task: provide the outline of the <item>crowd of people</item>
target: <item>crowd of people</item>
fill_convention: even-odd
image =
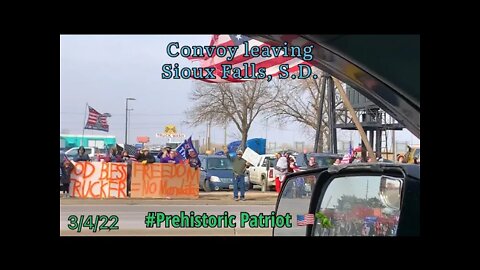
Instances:
[[[117,148],[112,147],[106,155],[99,157],[99,161],[108,162],[122,162],[127,163],[127,193],[130,197],[131,185],[131,174],[132,162],[139,162],[143,164],[155,163],[156,159],[147,147],[137,151],[135,155],[130,155],[125,149],[118,155]],[[289,152],[275,153],[275,164],[274,168],[275,188],[278,194],[287,174],[295,172],[299,170],[299,168],[292,153]],[[244,179],[246,170],[250,164],[240,157],[244,154],[240,149],[235,157],[231,159],[229,155],[225,155],[232,160],[233,168],[233,187],[234,185],[233,195],[235,200],[245,200],[245,186]],[[201,168],[201,163],[195,150],[190,148],[186,160],[174,149],[166,147],[156,156],[160,163],[179,164],[187,164],[196,169]],[[60,163],[61,179],[60,177],[61,189],[64,197],[69,197],[70,174],[74,166],[71,161],[66,158]],[[342,160],[336,159],[333,165],[338,165],[346,163],[356,163],[361,162],[361,153],[354,151],[352,155],[346,155]],[[78,154],[74,157],[73,161],[91,161],[90,157],[85,152],[85,147],[79,147]],[[320,167],[316,161],[314,156],[311,156],[307,159],[306,151],[303,152],[304,158],[308,160],[307,169],[314,169]],[[403,156],[397,154],[397,162],[403,162]],[[415,164],[420,164],[420,160],[415,159]],[[381,157],[376,160],[380,162],[383,160]],[[368,162],[372,162],[369,158]],[[240,191],[240,196],[237,195]]]
[[[125,149],[119,155],[116,148],[111,148],[107,154],[101,157],[99,161],[110,162],[127,163],[127,194],[130,198],[131,190],[131,180],[132,162],[138,162],[144,164],[148,164],[155,163],[156,161],[155,157],[151,154],[149,149],[145,148],[138,150],[135,155],[130,155]],[[187,164],[191,167],[197,169],[201,168],[201,163],[195,150],[193,149],[189,149],[187,158],[185,159],[174,150],[169,147],[165,147],[157,156],[161,163],[180,164]],[[61,191],[66,198],[70,197],[69,191],[70,187],[70,178],[74,165],[65,155],[60,164],[60,177]],[[86,152],[84,147],[82,145],[78,150],[77,154],[73,159],[74,162],[83,161],[92,161]]]
[[[288,152],[284,152],[282,153],[276,153],[275,156],[276,159],[274,164],[277,164],[274,166],[275,188],[278,194],[285,179],[285,176],[289,173],[295,172],[299,170],[299,168],[292,153]],[[341,159],[337,158],[332,165],[337,165],[355,163],[361,163],[362,161],[361,152],[353,150],[352,154],[347,154]],[[320,165],[317,162],[314,156],[307,157],[307,152],[305,149],[303,154],[304,160],[308,160],[306,165],[307,169],[314,169],[319,168]],[[376,162],[385,162],[382,156],[376,158]],[[415,160],[415,164],[420,164],[419,158]],[[366,162],[372,162],[372,158],[368,158]],[[401,162],[404,160],[401,159],[397,162]]]
[[[275,189],[278,194],[281,190],[281,186],[283,183],[287,174],[295,172],[299,170],[299,168],[292,153],[288,152],[282,153],[276,153],[275,156],[276,160],[276,164],[274,167]],[[314,162],[309,161],[308,166],[314,166],[310,168],[318,168],[318,163],[317,166],[315,160],[312,156]]]

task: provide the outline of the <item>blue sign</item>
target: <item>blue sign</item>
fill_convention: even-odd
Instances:
[[[266,139],[262,138],[255,138],[247,140],[247,146],[260,155],[265,154],[266,150]],[[227,147],[229,153],[235,155],[236,150],[237,150],[241,143],[241,141],[235,141],[230,143]]]
[[[364,222],[367,223],[375,223],[377,221],[377,217],[373,216],[368,216],[364,218]]]

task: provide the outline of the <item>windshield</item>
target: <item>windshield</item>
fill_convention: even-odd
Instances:
[[[212,159],[207,159],[207,169],[210,170],[230,170],[232,169],[232,165],[231,161],[227,158],[210,158]]]
[[[414,154],[414,158],[419,158],[420,156],[420,148],[419,148],[415,150]]]
[[[308,163],[309,158],[313,156],[319,166],[332,166],[336,159],[336,157],[329,156],[325,156],[313,155],[309,154],[311,155],[307,155],[307,160],[304,160],[304,158],[297,158],[297,165],[300,167],[306,167]]]
[[[329,166],[333,165],[336,159],[337,158],[325,156],[316,156],[315,159],[319,166]]]
[[[266,157],[263,162],[262,167],[267,167],[267,163],[269,163],[269,167],[272,168],[276,165],[276,159],[273,157]]]

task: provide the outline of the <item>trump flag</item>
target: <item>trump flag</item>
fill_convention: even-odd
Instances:
[[[188,151],[191,149],[193,149],[196,155],[197,154],[198,156],[198,153],[193,144],[190,135],[190,137],[177,147],[176,150],[183,159],[187,159],[188,155]]]

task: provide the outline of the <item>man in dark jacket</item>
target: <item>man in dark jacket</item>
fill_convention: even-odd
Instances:
[[[316,160],[314,156],[310,156],[307,160],[307,150],[304,150],[303,155],[303,157],[307,166],[307,169],[314,169],[319,167],[318,162],[317,164]]]
[[[77,155],[74,159],[75,162],[82,161],[90,161],[90,157],[85,152],[85,148],[82,146],[80,146],[78,150],[78,154]]]
[[[155,159],[153,155],[148,152],[150,151],[146,148],[144,148],[140,153],[137,158],[137,161],[142,163],[144,164],[151,163],[155,163]]]
[[[121,162],[127,163],[127,196],[130,197],[131,195],[131,180],[132,162],[132,158],[131,158],[126,150],[125,149],[122,153],[122,157]]]
[[[201,167],[201,162],[196,153],[194,149],[189,149],[188,152],[189,156],[186,158],[188,158],[188,162],[190,166],[191,167],[197,169]]]
[[[236,155],[236,157],[232,158],[230,156],[226,150],[226,156],[232,161],[233,173],[233,184],[234,200],[237,201],[239,200],[238,195],[238,191],[240,188],[240,200],[245,201],[245,181],[244,177],[246,168],[248,168],[251,164],[246,161],[246,160],[242,158],[243,152],[242,150],[237,150]]]
[[[310,156],[308,160],[307,167],[307,169],[314,169],[319,167],[318,163],[317,163],[315,158],[314,156]]]
[[[70,181],[71,171],[73,170],[74,166],[69,160],[65,160],[63,163],[63,165],[61,168],[62,172],[62,176],[61,181],[62,185],[63,197],[67,197],[66,198],[70,197],[69,192]]]

